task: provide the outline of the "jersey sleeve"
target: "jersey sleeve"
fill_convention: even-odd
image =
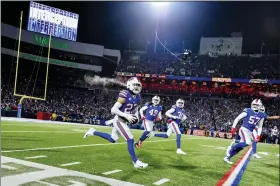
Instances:
[[[263,115],[264,115],[263,118],[264,116],[264,120],[266,120],[268,116],[265,112]]]
[[[176,109],[176,105],[174,105],[170,108]]]
[[[159,107],[159,112],[163,110],[162,106]]]
[[[124,90],[120,92],[118,96],[120,98],[125,98],[126,99],[128,95],[127,91],[125,90]]]
[[[243,112],[248,113],[248,108],[244,108],[246,109],[243,109]]]
[[[147,107],[151,105],[150,101],[149,103],[148,101],[145,105],[146,107],[147,105]]]

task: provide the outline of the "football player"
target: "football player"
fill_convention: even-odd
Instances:
[[[185,114],[184,105],[184,100],[180,99],[179,98],[176,102],[176,105],[173,105],[171,109],[166,112],[165,114],[168,118],[167,125],[168,125],[168,129],[166,133],[164,134],[154,134],[154,136],[164,138],[168,138],[171,134],[172,132],[176,133],[177,137],[176,139],[177,149],[176,153],[185,155],[186,153],[181,150],[181,133],[178,126],[181,122],[184,122],[187,118]]]
[[[263,122],[265,118],[263,113],[261,112],[260,111],[262,105],[262,101],[259,99],[254,99],[251,104],[251,108],[245,108],[241,114],[235,118],[232,128],[232,133],[235,134],[236,132],[236,126],[241,119],[243,119],[243,122],[241,127],[239,130],[240,141],[238,144],[231,146],[228,147],[227,151],[226,156],[224,159],[224,161],[230,164],[234,164],[230,161],[230,158],[234,156],[244,148],[252,144],[253,138],[253,131],[258,123],[258,132],[257,137],[255,140],[259,141],[260,140],[260,136],[262,129]]]
[[[158,96],[154,96],[152,99],[152,103],[146,103],[140,110],[140,115],[143,122],[144,130],[145,130],[137,143],[135,143],[135,147],[140,149],[142,144],[148,136],[149,134],[153,132],[154,121],[160,121],[162,118],[161,111],[162,113],[162,107],[163,106],[159,105],[160,101],[160,97]],[[144,114],[144,110],[145,112],[145,117]],[[153,134],[150,135],[153,136]]]
[[[256,140],[258,135],[258,126],[257,124],[255,128],[253,131],[253,135],[252,150],[253,154],[251,155],[255,158],[260,159],[262,158],[257,154],[257,143],[258,141]],[[265,114],[265,108],[263,104],[260,109],[260,112],[264,113],[263,114],[263,118],[269,120],[271,120],[280,119],[280,116],[267,116],[266,112]],[[236,138],[235,143],[239,143],[240,141],[240,139],[237,139]],[[259,133],[261,134],[262,132],[261,130]],[[230,146],[231,146],[234,144],[232,143]]]
[[[129,123],[134,124],[138,122],[138,106],[140,102],[141,98],[140,97],[140,93],[142,88],[142,84],[138,80],[138,79],[134,77],[127,80],[127,89],[120,92],[117,101],[111,109],[111,113],[115,115],[113,125],[112,133],[110,134],[96,131],[94,128],[90,128],[86,133],[84,137],[85,138],[89,136],[98,136],[107,140],[111,142],[111,143],[115,143],[119,138],[120,134],[127,142],[128,151],[132,159],[135,168],[144,168],[148,166],[148,164],[144,163],[137,158],[135,153],[134,146],[134,139],[132,134],[127,124]]]

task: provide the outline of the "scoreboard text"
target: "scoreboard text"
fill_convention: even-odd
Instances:
[[[30,5],[29,15],[28,26],[28,30],[31,31],[49,35],[51,31],[53,36],[73,41],[76,41],[79,15],[77,14],[66,11],[51,7],[41,4],[35,2],[31,2]]]

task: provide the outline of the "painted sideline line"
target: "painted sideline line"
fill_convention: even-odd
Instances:
[[[78,133],[78,131],[74,132],[73,130],[73,132],[69,131],[70,132],[64,131],[0,131],[3,133],[73,133],[71,134],[76,133]]]
[[[104,175],[109,175],[115,173],[123,171],[121,170],[115,170],[111,171],[102,173]]]
[[[73,162],[71,163],[61,164],[60,166],[64,167],[65,166],[69,166],[79,164],[82,162]]]
[[[164,178],[152,184],[157,185],[161,185],[169,181],[170,181],[170,179]]]
[[[18,152],[31,151],[46,150],[59,149],[76,148],[85,147],[100,146],[115,145],[128,144],[125,142],[121,142],[119,143],[113,143],[97,144],[80,145],[66,146],[59,146],[53,147],[39,148],[25,149],[11,150],[7,150],[1,152],[3,153]],[[149,141],[145,141],[145,143],[151,143],[173,141],[177,140],[175,139],[170,139],[168,140],[161,140]],[[181,140],[194,140],[199,138],[185,138]]]
[[[43,155],[39,155],[39,156],[25,157],[25,159],[33,159],[42,158],[46,158],[48,156]]]
[[[250,159],[250,156],[252,151],[252,147],[249,147],[241,157],[232,167],[222,178],[216,185],[217,186],[228,186],[235,185],[233,184],[236,180],[241,179],[242,176],[249,161],[246,161]],[[240,173],[242,174],[239,174]]]

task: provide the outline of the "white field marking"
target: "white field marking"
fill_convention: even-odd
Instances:
[[[111,171],[102,173],[104,175],[109,175],[115,173],[123,171],[121,170],[115,170]]]
[[[205,145],[201,145],[201,146],[214,148],[216,146]]]
[[[65,146],[50,147],[42,148],[25,149],[14,150],[10,150],[2,151],[2,153],[18,152],[31,151],[45,150],[60,149],[75,148],[86,147],[99,146],[116,145],[127,144],[126,142],[122,142],[120,143],[113,143],[99,144],[95,144],[81,145]],[[170,139],[168,140],[161,140],[149,141],[144,142],[146,143],[150,143],[163,142],[174,141],[177,139]],[[195,140],[198,138],[183,138],[185,139],[181,139],[184,140]]]
[[[268,153],[266,152],[257,152],[260,154],[264,155],[268,155]]]
[[[41,183],[42,185],[53,186],[58,186],[55,184],[53,184],[42,181],[36,181],[37,183]]]
[[[25,157],[25,159],[33,159],[42,158],[46,158],[48,156],[43,155],[39,155],[39,156]]]
[[[280,155],[278,154],[277,154],[278,158]]]
[[[18,159],[1,156],[1,163],[10,163],[10,162],[26,166],[36,168],[41,170],[39,171],[30,172],[8,176],[5,176],[1,177],[1,185],[10,186],[16,186],[25,184],[31,182],[35,182],[43,180],[47,178],[59,177],[66,176],[70,177],[69,182],[73,183],[72,186],[83,183],[76,180],[75,177],[81,177],[83,178],[92,180],[92,182],[98,181],[107,184],[105,185],[116,186],[145,186],[143,185],[137,184],[123,181],[110,178],[90,174],[71,170],[63,169],[65,168],[51,166]]]
[[[83,129],[72,129],[73,131],[80,132],[86,132],[87,130],[88,129],[81,130]]]
[[[224,150],[228,149],[226,147],[222,147],[218,146],[216,147],[215,148],[215,149]]]
[[[68,131],[70,132],[64,131],[0,131],[3,133],[78,133],[76,132]]]
[[[6,165],[1,164],[1,168],[2,168],[10,170],[17,170],[17,168]]]
[[[67,166],[76,165],[82,163],[80,162],[74,162],[70,163],[62,164],[60,166],[64,167]]]
[[[169,181],[170,181],[170,179],[164,178],[152,184],[157,185],[161,185]]]

